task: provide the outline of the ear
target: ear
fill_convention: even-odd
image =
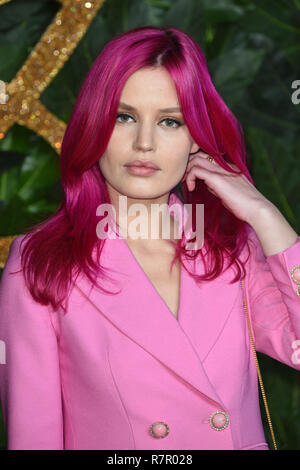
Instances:
[[[195,141],[191,141],[193,142],[192,145],[191,150],[190,148],[190,153],[194,153],[198,151],[199,150],[199,146]]]

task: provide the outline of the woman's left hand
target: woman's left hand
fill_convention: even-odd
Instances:
[[[252,183],[248,180],[246,176],[242,174],[238,175],[230,172],[222,168],[216,161],[212,162],[207,159],[209,155],[201,151],[189,156],[189,161],[184,175],[181,181],[185,181],[189,191],[195,190],[195,182],[197,178],[203,180],[207,186],[209,191],[221,200],[222,204],[238,218],[248,223],[252,221],[259,208],[263,206],[271,207],[272,203],[259,192]],[[233,170],[239,170],[237,166],[231,163],[226,162]]]

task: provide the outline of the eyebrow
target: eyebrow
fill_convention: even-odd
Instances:
[[[168,107],[170,108],[159,109],[160,112],[165,112],[170,113],[181,112],[181,108],[179,107]],[[132,110],[137,110],[134,107],[125,103],[119,102],[119,107],[122,107],[123,109]]]

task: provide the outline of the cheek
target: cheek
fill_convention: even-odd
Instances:
[[[100,158],[98,163],[101,171],[104,177],[106,177],[106,168],[107,164],[106,160],[107,160],[105,155],[102,155],[101,158]]]
[[[164,140],[164,142],[161,142],[162,147],[162,152],[176,165],[185,165],[188,159],[191,146],[187,136],[179,134],[175,136],[168,136],[168,139]]]
[[[116,165],[114,165],[112,160],[107,153],[103,154],[99,160],[99,166],[104,179],[110,183],[112,183],[115,178],[114,169],[115,167],[116,169]]]
[[[185,171],[188,161],[189,153],[189,149],[184,149],[180,152],[178,152],[178,147],[174,152],[170,152],[166,161],[165,165],[164,165],[166,170],[171,172],[175,175],[181,174]]]
[[[117,160],[116,155],[118,155],[119,154],[111,149],[107,148],[105,152],[101,157],[99,160],[99,164],[101,171],[106,172],[110,172],[110,173],[115,169],[117,168]]]

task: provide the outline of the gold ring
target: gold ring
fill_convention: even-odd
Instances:
[[[213,157],[209,156],[207,156],[207,159],[212,163],[214,163],[214,161]]]

